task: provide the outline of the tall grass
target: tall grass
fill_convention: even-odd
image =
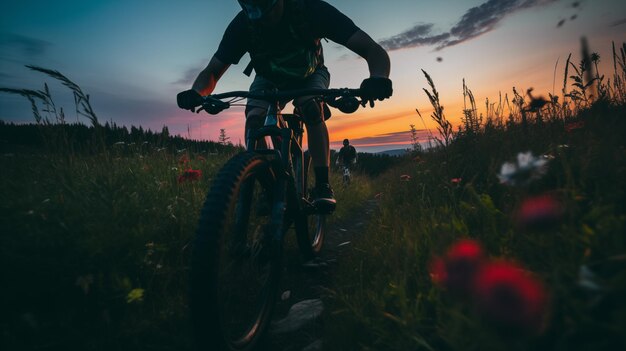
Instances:
[[[558,350],[620,349],[625,347],[626,307],[621,296],[626,292],[624,254],[626,250],[626,188],[623,178],[626,173],[626,141],[626,102],[618,88],[626,73],[623,65],[616,63],[612,86],[596,72],[589,78],[577,67],[567,59],[565,75],[564,101],[552,98],[541,106],[529,92],[527,98],[514,91],[513,100],[506,108],[494,107],[494,115],[508,116],[506,123],[478,122],[469,90],[464,83],[463,93],[470,103],[465,109],[462,129],[447,138],[450,142],[417,154],[413,159],[390,171],[374,183],[374,191],[380,193],[379,212],[360,239],[353,243],[355,248],[335,279],[336,286],[326,299],[330,307],[326,315],[326,348],[333,350]],[[544,313],[546,327],[541,334],[521,335],[503,329],[483,318],[468,296],[458,296],[458,292],[443,289],[432,282],[430,266],[433,256],[441,255],[460,238],[478,239],[491,259],[513,261],[535,273],[547,287],[550,302]],[[521,186],[507,186],[497,177],[502,165],[526,150],[549,161],[548,173],[542,178]],[[530,228],[520,225],[517,217],[523,202],[539,194],[549,194],[557,198],[564,214],[553,227]],[[427,95],[436,111],[443,110],[435,93]],[[437,112],[432,117],[441,129],[448,127]],[[599,94],[588,94],[590,85],[595,85]],[[433,80],[426,76],[427,83],[435,92]]]
[[[42,91],[3,88],[2,92],[19,94],[38,101],[32,105],[37,125],[13,125],[0,123],[0,231],[0,311],[0,329],[2,350],[192,350],[187,298],[190,244],[195,232],[199,211],[213,178],[226,160],[241,150],[227,143],[197,142],[170,136],[166,127],[159,133],[107,124],[101,126],[89,104],[89,97],[75,84],[57,71],[31,67],[63,82],[77,97],[77,106],[89,119],[91,126],[67,124],[61,116],[61,110],[54,102],[46,83]],[[355,171],[350,187],[341,187],[341,173],[333,172],[331,179],[340,206],[329,221],[346,219],[372,194],[369,179]],[[180,177],[189,168],[202,171],[202,175],[198,181],[186,181]],[[297,254],[298,248],[287,247]]]
[[[185,334],[187,315],[185,292],[187,269],[188,245],[195,228],[198,211],[211,178],[227,155],[204,156],[207,160],[202,162],[196,154],[192,156],[192,167],[202,170],[204,175],[200,182],[178,184],[177,177],[182,171],[177,157],[168,153],[156,153],[118,157],[111,154],[92,156],[60,157],[53,154],[17,154],[0,158],[2,173],[0,205],[3,216],[0,222],[3,280],[2,303],[3,344],[10,349],[60,349],[64,348],[105,349],[151,348],[164,343],[173,349],[189,347],[188,340],[179,336]]]
[[[76,155],[70,158],[48,153],[27,154],[19,153],[0,156],[0,212],[0,262],[3,289],[1,295],[3,350],[51,349],[140,350],[183,350],[193,348],[188,322],[187,285],[191,241],[195,232],[199,211],[212,179],[230,154],[173,153],[162,151],[117,153],[112,150],[98,155]],[[352,185],[345,188],[341,186],[341,174],[334,172],[332,178],[339,206],[331,220],[346,220],[371,194],[370,181],[365,177],[354,173]],[[186,167],[202,170],[202,178],[196,182],[178,182],[177,178]],[[181,159],[189,159],[189,164],[181,164]]]

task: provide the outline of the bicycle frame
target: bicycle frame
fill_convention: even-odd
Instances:
[[[342,88],[340,89],[304,89],[280,92],[277,90],[256,94],[245,91],[235,91],[226,93],[211,95],[212,101],[233,97],[243,97],[260,99],[270,102],[266,115],[264,126],[257,130],[248,132],[246,136],[246,151],[277,155],[276,159],[280,160],[280,164],[275,165],[279,170],[278,175],[279,181],[287,181],[290,194],[277,194],[279,198],[289,200],[288,205],[296,203],[298,211],[311,206],[306,199],[306,190],[304,184],[304,153],[302,149],[303,121],[293,115],[279,114],[279,100],[291,100],[299,96],[321,96],[327,104],[346,113],[352,113],[358,108],[359,104],[366,105],[361,101],[357,100],[355,96],[360,96],[360,89],[354,89]],[[260,148],[256,145],[260,139],[264,139],[266,148]],[[286,210],[291,210],[294,206],[287,206]],[[224,104],[228,107],[228,103],[220,102],[220,105]]]
[[[272,209],[272,218],[271,225],[281,226],[291,213],[303,210],[310,205],[306,199],[306,191],[304,183],[304,152],[301,145],[304,131],[302,119],[293,114],[279,114],[278,102],[269,105],[264,124],[260,129],[248,132],[246,140],[246,151],[275,155],[274,161],[273,165],[276,171],[279,192],[275,194],[276,198],[286,200],[277,204],[277,208]],[[266,148],[259,148],[258,143],[261,139],[265,142]],[[273,231],[282,236],[284,231]],[[274,240],[282,240],[282,237],[278,237]]]

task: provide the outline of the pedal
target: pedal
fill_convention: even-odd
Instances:
[[[333,213],[336,208],[336,201],[335,203],[324,201],[319,201],[313,204],[315,211],[316,214],[321,214],[328,215]]]
[[[332,214],[336,207],[336,203],[320,202],[316,204],[311,202],[307,199],[303,199],[303,210],[307,215],[322,214]]]

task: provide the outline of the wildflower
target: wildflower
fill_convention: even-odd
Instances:
[[[128,294],[126,298],[126,302],[129,303],[138,302],[142,302],[143,300],[144,293],[144,289],[138,288],[136,288],[131,290]]]
[[[482,247],[478,242],[468,239],[458,241],[449,249],[444,258],[436,258],[431,262],[430,271],[431,278],[433,282],[446,288],[454,293],[465,294],[471,291],[472,282],[477,271],[484,261],[484,255]]]
[[[189,163],[189,159],[186,154],[184,154],[179,158],[178,163],[180,165],[184,165]]]
[[[186,181],[193,181],[198,180],[201,178],[202,174],[201,170],[197,170],[189,169],[183,172],[178,178],[178,183],[182,183]]]
[[[580,121],[576,122],[572,122],[565,124],[565,130],[567,133],[571,133],[574,130],[580,129],[584,127],[584,121]]]
[[[455,185],[459,185],[461,183],[462,179],[463,178],[452,178],[450,181],[451,183]]]
[[[558,223],[563,213],[562,205],[555,197],[549,194],[545,194],[543,195],[530,197],[525,199],[522,203],[516,214],[515,219],[519,226],[530,229],[546,229],[552,227]]]
[[[436,257],[431,260],[429,267],[429,274],[432,281],[437,285],[444,286],[447,280],[447,274],[445,265],[445,261],[440,257]]]
[[[411,176],[409,175],[403,174],[405,175],[401,175],[400,177],[401,181],[405,181],[408,182],[411,178]]]
[[[501,167],[500,173],[497,175],[501,183],[514,186],[522,184],[523,185],[528,184],[530,181],[541,178],[547,171],[547,165],[549,160],[545,158],[538,158],[533,156],[531,152],[517,154],[517,163],[505,162]]]
[[[582,265],[579,269],[578,286],[589,292],[601,292],[605,290],[601,283],[596,274],[590,267],[586,265]]]
[[[474,299],[478,312],[488,320],[495,323],[508,332],[537,333],[542,330],[544,318],[547,308],[547,294],[542,284],[523,270],[512,263],[504,262],[494,262],[485,265],[478,271],[474,283]]]

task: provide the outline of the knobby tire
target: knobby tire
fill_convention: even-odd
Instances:
[[[305,260],[311,260],[320,255],[326,231],[326,215],[316,213],[308,214],[301,211],[296,218],[295,226],[299,249]],[[304,196],[309,198],[313,182],[311,167],[311,159],[309,153],[305,151],[304,155],[303,170],[304,178],[303,180]]]
[[[248,233],[249,222],[265,220],[261,214],[251,219],[253,212],[264,203],[250,203],[255,198],[257,183],[266,185],[258,185],[259,192],[265,192],[271,197],[276,190],[277,183],[269,157],[248,152],[244,152],[230,159],[216,176],[202,208],[196,236],[193,244],[190,289],[190,305],[197,350],[251,350],[259,343],[269,323],[277,293],[281,269],[282,243],[260,244],[267,240],[258,240],[253,244],[248,243],[252,234],[260,235],[262,239],[269,237],[282,228],[267,229],[268,225],[258,225],[253,233]],[[238,289],[239,283],[245,284],[245,275],[238,277],[234,274],[228,274],[232,266],[234,272],[241,267],[252,267],[245,273],[252,274],[259,270],[257,279],[265,278],[258,288]],[[238,322],[237,317],[231,317],[231,311],[240,310],[245,313],[246,309],[254,309],[248,321]],[[240,303],[228,302],[236,296],[240,296],[244,299],[249,295],[258,292],[258,296],[247,307],[245,301]],[[271,216],[276,214],[276,199],[271,199]],[[243,328],[240,334],[238,330]]]

